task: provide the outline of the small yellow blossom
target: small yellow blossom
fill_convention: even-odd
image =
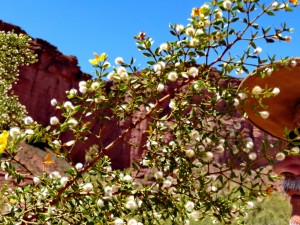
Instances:
[[[194,17],[200,16],[201,12],[201,8],[193,8],[192,11],[191,16]]]
[[[203,5],[199,8],[193,8],[192,11],[191,16],[194,17],[200,16],[202,19],[204,16],[210,9],[209,5],[205,4]]]
[[[106,53],[102,53],[100,56],[96,53],[94,53],[95,58],[94,59],[90,59],[89,61],[92,65],[96,65],[100,62],[106,59],[107,59],[107,57]]]
[[[51,154],[48,152],[44,160],[43,164],[52,164],[55,162],[51,160]]]
[[[289,0],[289,2],[295,5],[298,5],[298,0]]]
[[[45,165],[54,164],[54,161],[51,160],[51,154],[48,152],[44,160],[43,165],[43,171],[45,171]]]
[[[266,189],[266,194],[268,197],[272,197],[273,189],[272,185],[269,184]]]
[[[0,153],[1,155],[4,151],[7,145],[7,141],[9,134],[9,132],[5,130],[0,134]]]

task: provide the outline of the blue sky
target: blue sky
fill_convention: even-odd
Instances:
[[[92,74],[94,70],[87,60],[93,57],[93,52],[101,53],[106,52],[109,57],[111,64],[118,55],[123,57],[125,61],[129,61],[132,57],[136,58],[137,64],[141,63],[143,67],[145,61],[141,55],[141,52],[137,50],[133,36],[143,31],[153,38],[156,46],[164,42],[173,39],[169,32],[169,23],[187,25],[192,7],[200,6],[206,1],[192,0],[160,0],[146,1],[126,0],[122,1],[114,0],[93,1],[75,0],[22,0],[18,1],[6,0],[1,0],[1,13],[0,19],[6,22],[12,23],[21,27],[30,35],[35,38],[41,38],[49,42],[55,46],[64,54],[77,56],[81,69],[85,72]],[[295,28],[291,43],[285,43],[273,45],[262,43],[263,52],[277,53],[278,57],[291,56],[300,56],[299,42],[300,38],[300,10],[299,8],[293,13],[281,13],[279,17],[266,17],[262,23],[270,26],[277,25],[281,22],[286,21],[289,26]]]

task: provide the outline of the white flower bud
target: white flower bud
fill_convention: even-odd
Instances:
[[[223,7],[228,10],[231,8],[232,2],[228,0],[225,0],[223,3]]]
[[[91,84],[91,89],[95,91],[98,89],[99,89],[100,85],[99,82],[96,81]]]
[[[240,105],[239,104],[239,99],[235,98],[232,100],[234,101],[233,105],[236,106]]]
[[[113,188],[111,186],[107,186],[104,188],[105,196],[111,196],[113,192]]]
[[[55,125],[59,124],[59,119],[55,116],[54,116],[50,118],[50,123],[51,125]]]
[[[123,225],[124,223],[124,221],[120,218],[116,218],[114,222],[114,225]]]
[[[194,211],[190,213],[190,216],[194,221],[198,221],[200,216],[200,212],[198,211]]]
[[[119,65],[125,64],[124,63],[124,61],[122,57],[118,57],[115,59],[115,63]]]
[[[239,98],[242,100],[246,99],[248,97],[246,93],[238,93]]]
[[[34,134],[34,131],[31,129],[26,129],[25,132],[25,134],[30,135]]]
[[[134,219],[130,219],[127,223],[127,225],[144,225],[140,222],[138,222]]]
[[[279,161],[283,161],[285,158],[285,154],[282,152],[280,152],[276,154],[276,160]]]
[[[80,93],[85,94],[87,90],[87,87],[85,86],[80,86],[79,88],[79,92],[82,92]]]
[[[60,184],[63,186],[65,186],[67,183],[69,179],[67,178],[69,177],[62,177],[60,180]]]
[[[218,145],[218,146],[214,148],[214,151],[218,153],[223,153],[224,151],[224,149],[223,145],[219,144],[221,145]]]
[[[185,152],[187,156],[187,157],[191,158],[194,157],[195,153],[195,151],[190,149],[188,150],[185,151]]]
[[[170,72],[168,75],[168,80],[173,81],[171,82],[175,82],[176,81],[178,77],[177,73],[173,71],[174,72]]]
[[[86,81],[80,81],[78,85],[80,89],[81,86],[82,87],[86,87]]]
[[[28,116],[27,115],[24,119],[25,126],[26,125],[31,125],[29,124],[33,123],[33,121],[32,117]]]
[[[75,140],[72,140],[65,143],[66,146],[71,146],[75,144]]]
[[[198,75],[198,69],[195,67],[191,67],[190,69],[189,67],[188,73],[190,76],[195,77]]]
[[[49,174],[50,179],[61,178],[61,176],[59,172],[58,171],[54,171]]]
[[[61,145],[60,141],[56,140],[55,139],[52,143],[55,145],[57,146],[55,147],[60,147]]]
[[[174,110],[176,108],[176,104],[175,100],[172,99],[169,104],[169,107]]]
[[[184,26],[179,24],[178,23],[175,27],[175,30],[179,33],[180,33],[184,30]]]
[[[163,91],[164,89],[164,84],[160,83],[159,83],[157,87],[157,90],[159,93]]]
[[[262,48],[261,47],[257,47],[254,51],[253,53],[256,54],[261,54],[262,50]]]
[[[116,75],[118,74],[114,71],[110,72],[107,76],[108,80],[114,81],[117,82],[121,79]]]
[[[255,152],[251,152],[248,156],[250,160],[255,160],[257,158],[257,154]]]
[[[207,19],[204,21],[204,27],[207,27],[211,25],[211,21]]]
[[[215,14],[215,18],[216,20],[222,18],[223,16],[223,14],[221,10],[217,10]]]
[[[56,106],[58,104],[56,99],[52,99],[50,102],[52,106]]]
[[[190,201],[188,201],[185,205],[186,210],[190,212],[194,209],[195,205],[194,202]]]
[[[121,66],[117,68],[117,74],[121,74],[122,73],[127,72],[125,67]]]
[[[204,34],[203,28],[199,28],[198,30],[197,28],[195,35],[198,36]]]
[[[248,141],[246,144],[246,148],[251,149],[255,146],[254,145],[253,141]]]
[[[154,173],[154,177],[157,179],[162,179],[163,177],[163,172],[159,171],[158,171]]]
[[[17,138],[19,136],[20,132],[20,128],[18,127],[14,127],[10,128],[10,131],[9,132],[11,137],[13,138]]]
[[[275,96],[279,94],[280,93],[280,89],[277,87],[276,87],[272,90],[272,94]]]
[[[279,4],[279,3],[275,1],[275,2],[272,3],[272,7],[273,9],[277,9]]]
[[[76,170],[81,170],[83,168],[83,164],[81,163],[77,163],[75,166]]]
[[[252,94],[254,95],[261,94],[263,90],[260,86],[255,86],[252,90]]]
[[[239,68],[236,70],[236,74],[240,75],[244,73],[243,69]]]
[[[98,199],[97,202],[97,206],[101,208],[104,206],[104,201],[102,199]]]
[[[63,105],[67,110],[71,110],[75,108],[74,107],[73,105],[70,101],[66,101]]]
[[[205,153],[205,160],[207,161],[211,161],[212,160],[214,156],[212,152],[209,151]]]
[[[273,70],[272,68],[267,68],[263,71],[265,71],[266,75],[270,76],[272,74]]]
[[[292,38],[291,36],[285,36],[284,38],[286,42],[289,42],[287,43],[291,42]]]
[[[34,177],[33,180],[34,184],[39,184],[40,182],[40,181],[39,177]]]
[[[159,48],[160,53],[162,51],[168,51],[169,48],[167,43],[162,43]]]
[[[198,38],[192,38],[190,41],[190,46],[194,47],[198,46],[200,42]]]
[[[264,119],[267,119],[269,116],[269,112],[267,111],[263,111],[259,112],[260,116]]]
[[[73,128],[77,126],[78,122],[76,119],[72,118],[70,118],[67,122],[71,128]]]
[[[291,66],[294,67],[297,65],[297,61],[296,60],[292,60],[290,63]]]
[[[148,166],[150,164],[150,160],[144,159],[142,161],[142,165],[144,166]]]
[[[189,133],[190,138],[198,141],[200,140],[200,135],[198,131],[196,130],[192,130],[190,134]]]
[[[247,208],[252,209],[254,207],[254,203],[251,201],[249,201],[246,203],[247,207]]]
[[[70,89],[68,93],[72,96],[76,95],[77,94],[77,90],[73,88],[71,89]]]
[[[133,180],[131,176],[127,174],[128,175],[126,175],[121,179],[126,182],[131,182]]]
[[[83,190],[83,191],[87,192],[91,192],[93,189],[93,185],[90,183],[86,183],[85,185],[84,183]]]
[[[298,146],[295,146],[291,148],[291,152],[294,154],[299,154],[300,150]]]
[[[135,198],[129,198],[125,205],[126,208],[132,210],[136,209],[138,206],[135,200],[133,199]]]
[[[171,181],[167,179],[167,181],[166,179],[163,183],[163,187],[168,188],[172,186],[172,181]]]
[[[186,34],[186,35],[190,36],[194,36],[195,34],[195,29],[191,27],[188,27],[185,32]]]

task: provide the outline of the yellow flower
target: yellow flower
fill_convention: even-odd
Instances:
[[[194,17],[200,16],[200,18],[204,18],[205,15],[203,14],[207,14],[205,13],[209,12],[210,8],[209,5],[205,4],[203,5],[199,8],[193,8],[192,11],[191,16]]]
[[[193,17],[200,16],[201,12],[201,8],[193,8],[192,11],[191,16]]]
[[[45,165],[52,164],[54,164],[54,161],[51,160],[51,154],[48,152],[44,160],[43,165],[43,171],[45,171]]]
[[[289,2],[295,5],[298,5],[298,0],[289,0]]]
[[[94,59],[90,59],[89,61],[92,65],[96,65],[100,62],[106,59],[107,57],[106,53],[102,53],[100,56],[96,53],[94,53],[95,58]]]
[[[269,184],[266,189],[266,194],[268,197],[272,197],[273,189],[272,185]]]
[[[51,154],[48,152],[44,160],[43,164],[52,164],[55,162],[51,160]]]
[[[1,155],[4,151],[7,145],[7,141],[9,134],[9,132],[5,130],[0,134],[0,153]]]

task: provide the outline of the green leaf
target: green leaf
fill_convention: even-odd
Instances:
[[[132,167],[136,170],[138,171],[139,170],[139,166],[135,163],[132,163]]]
[[[145,57],[151,57],[153,56],[149,53],[146,52],[142,53]]]

